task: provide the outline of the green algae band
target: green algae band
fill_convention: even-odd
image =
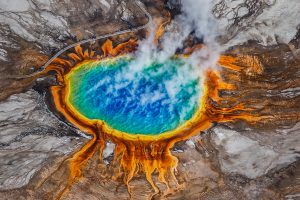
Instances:
[[[100,60],[93,60],[79,64],[68,75],[69,85],[70,89],[67,101],[82,115],[89,119],[96,119],[101,120],[114,129],[131,134],[152,135],[158,135],[168,131],[172,131],[190,119],[199,107],[201,91],[199,78],[195,74],[190,65],[185,64],[184,58],[172,58],[162,63],[154,62],[146,66],[138,67],[138,63],[128,57],[121,57],[117,58]]]

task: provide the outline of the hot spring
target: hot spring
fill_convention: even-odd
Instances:
[[[77,152],[68,161],[70,171],[67,184],[58,196],[60,197],[69,190],[72,185],[83,176],[83,170],[89,161],[96,153],[100,163],[103,163],[102,154],[109,141],[115,143],[114,160],[111,166],[115,167],[114,176],[122,176],[130,194],[131,194],[129,183],[138,172],[144,173],[147,180],[157,194],[159,190],[152,178],[153,173],[158,172],[158,181],[166,185],[167,191],[172,187],[171,182],[176,189],[181,187],[176,178],[175,173],[179,160],[172,154],[171,149],[177,142],[185,140],[211,127],[214,122],[231,122],[238,119],[254,123],[262,118],[251,113],[252,109],[247,108],[244,104],[236,104],[238,96],[224,98],[219,91],[225,90],[230,91],[236,90],[236,86],[223,80],[220,71],[193,64],[190,54],[179,54],[162,61],[155,56],[148,60],[138,56],[134,52],[137,43],[135,39],[113,46],[112,40],[108,40],[101,46],[101,51],[83,50],[81,46],[76,46],[73,53],[68,53],[68,59],[57,58],[43,71],[43,75],[51,71],[56,71],[57,85],[51,86],[50,90],[55,107],[62,116],[84,133],[90,135],[91,139]],[[217,64],[232,73],[241,73],[241,68],[236,63],[238,58],[227,56],[221,56]],[[235,103],[224,108],[223,101]]]
[[[136,67],[133,57],[128,56],[121,56],[113,58],[109,58],[98,60],[90,60],[80,63],[71,70],[66,77],[67,89],[66,101],[77,114],[89,120],[99,120],[103,122],[112,129],[117,131],[134,135],[150,135],[154,136],[175,130],[187,124],[201,107],[201,98],[203,89],[200,78],[195,72],[192,66],[185,61],[188,58],[180,57],[171,58],[162,62],[154,61],[146,66]]]

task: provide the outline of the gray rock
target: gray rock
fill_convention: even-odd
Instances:
[[[296,161],[300,150],[299,144],[300,138],[299,134],[295,134],[294,130],[300,131],[298,124],[292,129],[284,130],[290,133],[283,137],[279,134],[269,134],[267,139],[263,133],[248,132],[244,134],[238,132],[222,126],[218,126],[212,129],[212,137],[218,151],[218,156],[221,170],[226,173],[235,173],[251,178],[256,178],[266,174],[273,169],[278,169],[286,166]],[[252,135],[252,138],[248,137]]]
[[[278,40],[283,43],[289,43],[297,33],[299,21],[294,19],[300,19],[300,5],[298,0],[292,0],[287,3],[285,0],[269,0],[265,1],[249,0],[228,1],[226,0],[213,0],[213,12],[219,26],[219,32],[222,37],[224,45],[223,49],[252,40],[255,40],[264,45],[272,45],[277,44]]]
[[[74,133],[70,135],[71,129],[61,122],[48,111],[45,105],[41,102],[42,98],[37,92],[30,90],[29,92],[13,95],[5,101],[0,103],[0,186],[0,190],[7,189],[18,188],[27,184],[36,172],[38,172],[43,166],[52,161],[57,157],[63,157],[69,154],[83,142],[83,138],[77,137]]]

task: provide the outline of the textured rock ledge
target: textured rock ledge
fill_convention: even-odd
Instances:
[[[281,130],[276,133],[272,132],[259,132],[251,131],[239,132],[220,126],[214,128],[210,130],[212,133],[212,139],[218,152],[218,157],[221,169],[225,173],[232,173],[242,175],[252,179],[257,178],[266,174],[272,170],[283,168],[296,161],[299,157],[300,148],[299,146],[300,138],[299,134],[300,130],[300,125],[298,122],[295,126],[289,129]]]
[[[0,103],[0,186],[0,190],[7,189],[18,188],[27,184],[35,173],[39,171],[45,165],[52,162],[58,157],[64,157],[72,153],[84,140],[75,135],[74,131],[70,129],[67,125],[61,122],[51,113],[47,109],[42,96],[33,90],[27,91],[29,92],[13,95],[7,100]]]

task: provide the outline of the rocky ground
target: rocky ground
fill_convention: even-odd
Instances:
[[[173,152],[180,160],[177,175],[179,182],[184,184],[184,188],[165,198],[170,199],[284,199],[293,200],[300,199],[300,117],[300,33],[299,29],[300,7],[298,0],[240,0],[235,1],[221,0],[213,0],[212,11],[219,25],[219,41],[222,45],[223,51],[229,54],[252,54],[259,57],[264,65],[264,74],[252,80],[246,80],[244,90],[260,99],[268,97],[266,108],[279,116],[276,121],[257,127],[250,126],[240,122],[232,124],[217,124],[212,128],[186,141],[177,144]],[[66,159],[89,139],[54,113],[48,101],[47,89],[53,78],[38,80],[9,78],[13,75],[31,74],[44,64],[59,49],[80,40],[146,23],[146,17],[133,2],[118,0],[89,0],[84,3],[78,0],[69,1],[45,0],[20,0],[16,1],[0,0],[0,155],[0,199],[48,199],[55,188],[55,184],[64,178],[64,168],[59,167]],[[86,176],[73,187],[65,199],[128,199],[127,189],[120,181],[106,178],[105,174],[111,171],[97,166],[91,160],[84,172]],[[143,0],[144,5],[156,21],[168,16],[166,7],[176,14],[178,1]],[[152,191],[142,175],[132,181],[133,199],[145,199],[151,195]],[[59,168],[51,183],[37,189],[41,182]],[[113,147],[112,143],[105,151],[104,156],[108,164]],[[265,86],[265,91],[256,89]],[[153,198],[160,199],[161,195]]]

